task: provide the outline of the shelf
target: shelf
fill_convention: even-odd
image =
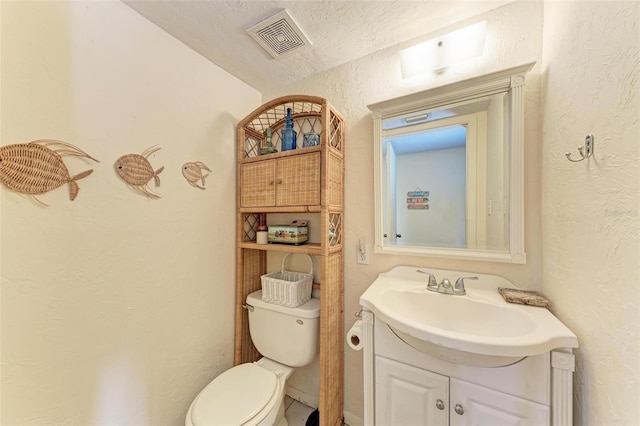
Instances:
[[[248,249],[269,251],[299,253],[318,256],[322,254],[322,249],[320,244],[316,243],[307,243],[299,245],[277,244],[258,244],[254,242],[240,242],[240,247],[244,249]]]
[[[343,417],[344,344],[344,272],[343,238],[344,234],[344,118],[324,98],[306,95],[292,95],[275,99],[262,105],[237,124],[237,154],[236,311],[235,364],[253,362],[261,356],[250,338],[247,310],[241,307],[248,294],[260,289],[261,278],[267,271],[269,253],[294,253],[315,256],[314,261],[322,275],[322,286],[315,282],[312,287],[320,293],[321,313],[319,328],[319,385],[318,408],[323,413],[319,426],[339,426]],[[255,242],[258,226],[269,222],[269,215],[274,213],[310,214],[314,223],[314,241],[300,245],[280,244],[259,244]],[[298,148],[282,152],[282,131],[286,124],[287,109],[291,110]],[[320,134],[320,144],[312,147],[301,147],[304,133]],[[267,129],[271,129],[271,143],[279,152],[259,156],[260,149],[266,142]]]
[[[241,158],[238,162],[240,164],[244,164],[268,160],[271,159],[275,159],[293,156],[315,152],[322,152],[322,147],[320,144],[319,146],[307,147],[299,147],[295,149],[282,152],[270,153],[272,154],[257,155]],[[328,149],[332,154],[342,158],[344,154],[339,150],[333,147],[329,146]]]
[[[237,210],[241,213],[318,213],[322,211],[322,206],[318,205],[310,205],[306,206],[290,206],[268,207],[241,207]]]
[[[321,146],[316,146],[312,147],[300,147],[295,149],[282,152],[278,152],[274,153],[242,158],[239,162],[242,164],[254,162],[259,161],[263,161],[271,159],[281,158],[303,154],[314,152],[321,152]]]

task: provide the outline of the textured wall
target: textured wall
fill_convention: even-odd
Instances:
[[[1,424],[179,424],[189,403],[206,382],[232,364],[233,268],[229,253],[221,252],[219,243],[233,238],[234,169],[233,136],[234,123],[260,103],[259,94],[208,63],[118,2],[47,3],[1,2],[2,24],[2,145],[50,136],[74,142],[102,161],[96,165],[77,159],[64,160],[74,173],[93,166],[95,173],[81,181],[78,199],[70,203],[66,187],[40,197],[53,206],[44,210],[2,188],[0,192],[2,314]],[[294,85],[265,92],[263,100],[295,92],[326,96],[347,118],[345,294],[345,332],[351,326],[360,295],[380,272],[402,264],[500,274],[525,288],[542,289],[554,302],[553,310],[580,338],[576,379],[576,425],[636,425],[639,420],[639,224],[638,89],[640,62],[637,2],[519,2],[438,32],[444,32],[487,18],[489,35],[486,55],[437,75],[401,81],[395,49],[387,49]],[[539,63],[528,78],[526,105],[526,210],[527,266],[371,254],[370,266],[355,265],[356,243],[362,236],[371,248],[374,228],[371,193],[373,186],[372,121],[367,104],[535,60]],[[147,200],[127,190],[112,170],[113,161],[123,153],[141,151],[154,143],[163,146],[151,162],[164,165],[160,201]],[[362,418],[362,354],[346,349],[345,410],[352,419]],[[210,158],[216,162],[204,193],[186,185],[177,169],[186,160]],[[562,155],[581,143],[587,132],[596,134],[596,157],[586,162],[571,164]]]
[[[237,121],[260,104],[262,95],[199,56],[119,2],[1,2],[2,17],[2,145],[52,137],[74,143],[100,160],[100,164],[66,156],[65,162],[73,175],[92,167],[95,173],[79,181],[80,192],[76,200],[70,202],[67,185],[39,198],[52,206],[45,209],[1,187],[1,355],[2,425],[107,425],[180,425],[190,403],[207,382],[233,364],[234,254],[227,249],[234,238],[235,170],[234,129]],[[114,172],[113,163],[121,154],[138,153],[155,144],[163,148],[150,159],[154,168],[166,167],[160,175],[162,199],[153,201],[129,190]],[[188,185],[179,169],[184,162],[202,160],[213,170],[203,191]]]
[[[345,270],[345,334],[355,319],[353,314],[359,310],[359,297],[380,273],[398,265],[411,265],[497,274],[508,278],[523,288],[540,289],[542,276],[541,235],[539,211],[540,199],[540,174],[539,67],[535,67],[528,78],[525,98],[526,214],[525,222],[527,265],[437,259],[433,258],[375,254],[371,253],[369,265],[356,265],[356,253],[358,238],[363,238],[371,250],[374,239],[373,186],[373,139],[372,116],[366,105],[467,78],[541,59],[543,4],[539,2],[520,2],[496,10],[469,21],[464,21],[430,35],[425,39],[486,19],[488,35],[485,55],[451,68],[439,75],[431,74],[406,80],[401,79],[397,51],[416,42],[409,42],[396,48],[383,50],[356,61],[317,75],[297,84],[263,93],[265,101],[280,96],[295,93],[313,94],[326,97],[346,118],[346,145]],[[345,354],[345,408],[347,421],[357,424],[363,416],[362,369],[362,354],[347,348]],[[412,4],[406,1],[405,8]]]
[[[640,3],[636,1],[603,2],[550,2],[545,5],[544,21],[543,90],[543,217],[544,291],[553,302],[553,310],[579,337],[581,347],[577,352],[575,425],[636,425],[640,424],[640,251],[640,143],[640,30],[639,23]],[[588,160],[578,163],[567,162],[564,153],[571,150],[574,158],[587,133],[595,134],[595,155]]]

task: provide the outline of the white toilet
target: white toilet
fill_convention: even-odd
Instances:
[[[298,308],[289,308],[265,302],[261,299],[261,290],[248,295],[246,301],[249,306],[249,327],[252,341],[263,357],[258,362],[241,364],[221,374],[202,390],[192,403],[187,413],[185,421],[185,426],[287,426],[284,411],[285,384],[295,367],[303,366],[312,362],[318,354],[319,346],[319,326],[320,304],[318,299],[313,299]]]

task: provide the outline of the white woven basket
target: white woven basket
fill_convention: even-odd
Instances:
[[[261,276],[262,294],[262,300],[266,302],[293,308],[297,307],[309,301],[311,297],[313,276],[313,265],[311,256],[307,255],[310,263],[310,273],[288,271],[284,269],[287,257],[292,253],[288,253],[283,257],[281,271],[267,274]]]

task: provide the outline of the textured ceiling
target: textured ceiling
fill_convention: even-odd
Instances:
[[[459,21],[499,7],[514,0],[474,0],[470,1],[438,0],[364,1],[360,0],[290,1],[194,1],[176,0],[172,1],[124,0],[124,3],[209,60],[260,91],[266,91],[275,86],[284,86],[383,49],[432,32]],[[298,48],[280,59],[274,59],[246,34],[246,29],[282,9],[286,9],[311,42],[311,46]]]

